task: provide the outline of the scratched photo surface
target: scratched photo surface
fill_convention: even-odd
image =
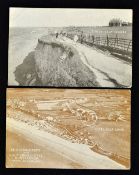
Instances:
[[[130,107],[131,97],[130,90],[102,90],[86,89],[82,90],[76,89],[49,89],[35,88],[31,89],[11,88],[7,88],[6,137],[6,168],[54,168],[89,169],[130,169],[130,136],[131,130],[130,125],[131,121],[130,114]]]
[[[91,9],[47,8],[10,8],[9,19],[9,41],[8,64],[8,85],[23,86],[67,87],[102,87],[125,88],[132,86],[132,9]]]

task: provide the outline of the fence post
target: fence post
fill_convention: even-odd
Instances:
[[[116,47],[116,43],[119,43],[117,42],[118,40],[118,35],[116,34],[114,46],[114,49]]]
[[[117,45],[119,48],[118,44],[119,40],[117,35]]]
[[[107,34],[107,46],[109,46],[109,38]]]
[[[126,44],[124,39],[124,50],[126,50],[125,44]]]
[[[127,53],[129,48],[130,47],[131,41],[130,39],[127,49]]]
[[[101,37],[99,35],[99,45],[101,45]]]
[[[99,42],[98,37],[99,36],[96,37],[97,41],[96,39],[97,46],[99,44],[98,40]]]
[[[92,40],[94,45],[94,35],[92,35]]]

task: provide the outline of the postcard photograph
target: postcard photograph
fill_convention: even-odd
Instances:
[[[63,89],[47,88],[43,89],[29,88],[9,88],[7,91],[7,101],[6,124],[6,168],[48,168],[81,169],[121,169],[125,170],[130,169],[130,152],[131,119],[130,112],[131,94],[130,90],[108,90],[100,89],[102,90],[86,89]]]
[[[98,9],[54,8],[15,8],[13,7],[9,9],[9,40],[8,63],[8,85],[15,86],[32,86],[55,87],[101,87],[124,88],[128,88],[132,86],[132,9]]]

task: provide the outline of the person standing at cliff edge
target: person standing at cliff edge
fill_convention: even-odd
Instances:
[[[78,36],[76,34],[74,37],[74,42],[77,42],[78,40]]]
[[[59,32],[55,31],[56,38],[58,38],[58,33]]]

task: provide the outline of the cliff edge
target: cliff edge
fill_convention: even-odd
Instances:
[[[74,47],[70,45],[65,42],[61,42],[59,39],[54,36],[50,35],[47,35],[42,37],[38,39],[38,42],[36,47],[34,51],[30,52],[21,65],[17,66],[15,73],[16,80],[20,85],[33,86],[44,86],[65,87],[88,87],[99,86],[97,82],[96,83],[96,78],[94,74],[82,61],[78,52]]]

